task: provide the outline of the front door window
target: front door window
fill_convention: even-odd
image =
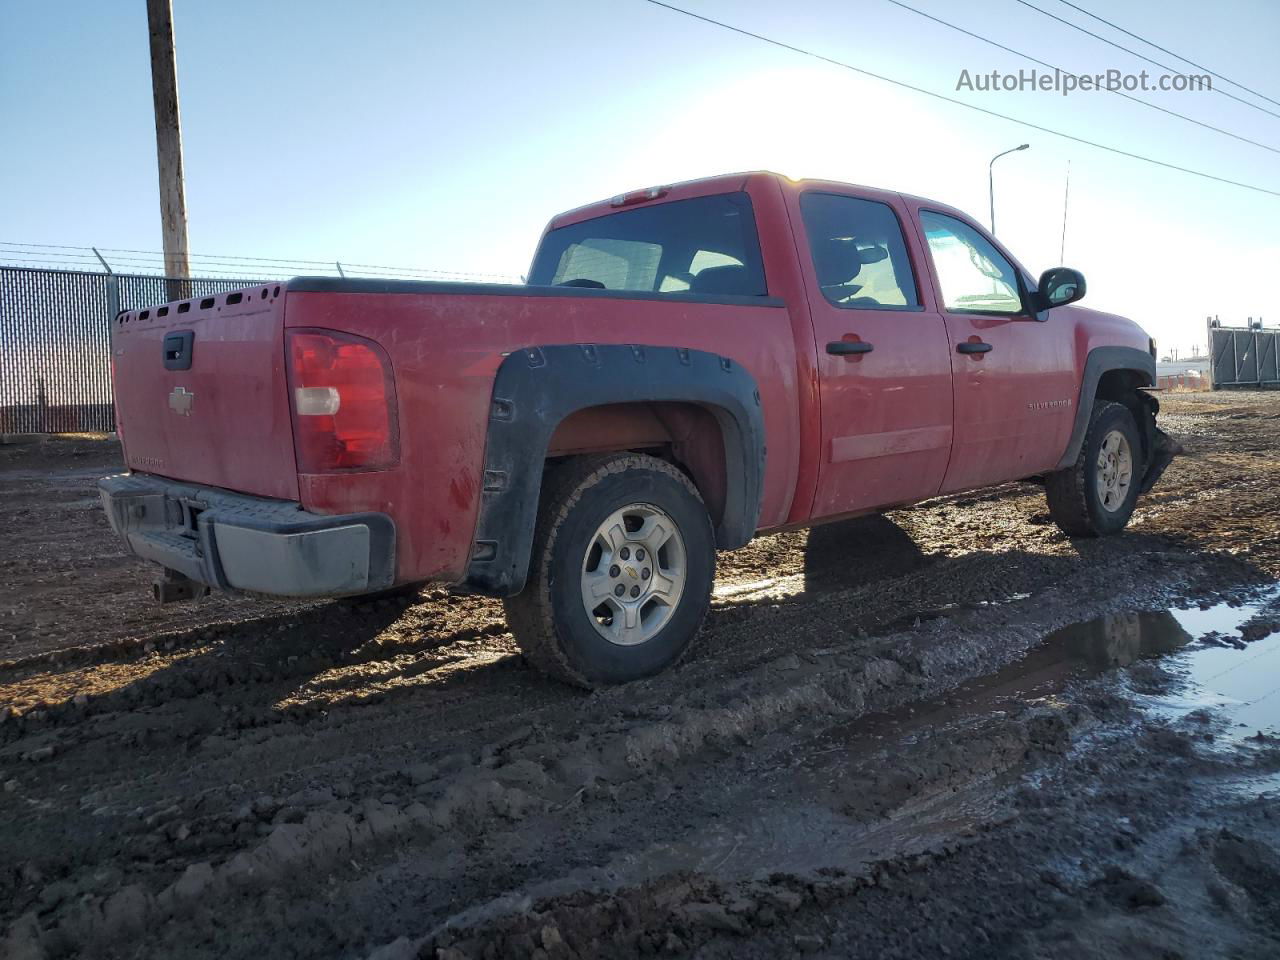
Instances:
[[[920,216],[941,289],[944,307],[948,312],[1014,315],[1023,312],[1023,302],[1015,269],[980,232],[956,218],[923,209]]]

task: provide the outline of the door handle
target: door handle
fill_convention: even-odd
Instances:
[[[857,355],[869,353],[874,349],[873,344],[860,341],[849,341],[842,340],[830,342],[826,345],[826,353],[834,355]]]
[[[993,349],[992,345],[984,342],[973,342],[967,341],[957,344],[957,351],[962,354],[983,354],[989,352]]]

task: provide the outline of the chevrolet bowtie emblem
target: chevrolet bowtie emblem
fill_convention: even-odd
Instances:
[[[168,406],[176,413],[183,416],[190,416],[195,394],[188,391],[182,386],[177,386],[169,395]]]

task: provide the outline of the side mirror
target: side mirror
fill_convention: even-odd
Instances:
[[[1078,271],[1070,268],[1060,267],[1047,270],[1041,275],[1036,296],[1036,305],[1038,310],[1045,310],[1065,305],[1082,299],[1086,292],[1086,284],[1084,276]]]

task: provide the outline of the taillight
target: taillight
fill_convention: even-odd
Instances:
[[[291,330],[287,332],[290,395],[297,465],[300,473],[320,473],[347,470],[378,470],[396,465],[399,456],[395,390],[390,364],[382,348],[369,340],[329,331]]]

